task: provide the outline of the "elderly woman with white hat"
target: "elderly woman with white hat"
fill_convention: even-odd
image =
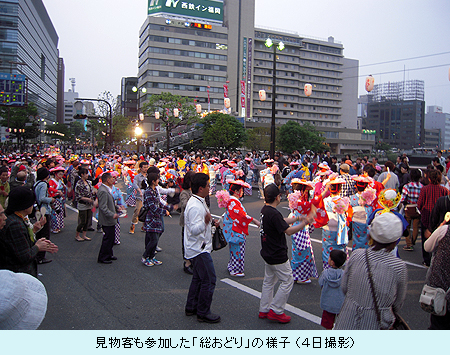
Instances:
[[[403,305],[407,289],[407,271],[405,263],[391,253],[403,233],[404,225],[402,221],[395,213],[385,212],[375,217],[371,223],[369,230],[371,247],[367,249],[358,249],[353,252],[347,263],[341,284],[341,288],[345,295],[345,300],[336,322],[335,329],[344,330],[351,329],[360,330],[387,329],[391,328],[395,320],[395,315]]]

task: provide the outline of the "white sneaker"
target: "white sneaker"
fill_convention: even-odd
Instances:
[[[237,272],[230,272],[231,277],[232,276],[239,277],[244,277],[245,275],[245,274],[241,272],[235,273]]]
[[[157,245],[156,250],[157,252],[161,252],[163,249],[158,246]]]

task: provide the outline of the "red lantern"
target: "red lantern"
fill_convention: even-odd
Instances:
[[[371,92],[373,90],[374,86],[374,78],[370,75],[366,77],[365,86],[365,88],[367,92]]]
[[[202,111],[202,107],[201,104],[197,104],[196,107],[196,111],[199,115]]]
[[[304,89],[305,95],[309,97],[310,95],[311,97],[312,91],[312,85],[310,84],[305,84]]]
[[[225,98],[224,100],[224,104],[225,108],[229,109],[231,105],[231,103],[230,98]]]

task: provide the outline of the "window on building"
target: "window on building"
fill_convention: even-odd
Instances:
[[[46,59],[44,55],[45,54],[41,54],[41,80],[45,81],[45,73]]]

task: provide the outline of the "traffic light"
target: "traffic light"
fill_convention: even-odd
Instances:
[[[76,119],[86,119],[87,117],[87,115],[85,114],[77,114],[73,116],[75,120]]]

